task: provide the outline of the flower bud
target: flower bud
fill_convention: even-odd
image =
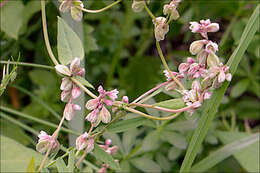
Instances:
[[[200,31],[200,27],[201,25],[197,22],[190,22],[190,27],[188,28],[192,31],[190,32],[196,33]]]
[[[232,76],[231,73],[227,73],[229,74],[226,74],[226,80],[230,82],[232,80]]]
[[[143,0],[133,0],[132,7],[133,11],[136,12],[141,12],[143,9],[145,5],[145,1]]]
[[[205,65],[204,64],[206,63],[206,59],[207,59],[209,53],[207,51],[203,50],[201,51],[197,54],[197,58],[199,62],[199,64]]]
[[[82,109],[81,108],[79,105],[75,104],[73,104],[69,102],[65,107],[63,114],[65,116],[66,120],[70,121],[74,116],[74,112]]]
[[[208,41],[210,42],[206,45],[205,50],[209,53],[213,52],[214,54],[217,50],[218,52],[218,45],[215,43],[211,41]]]
[[[129,103],[129,99],[128,96],[123,96],[122,101],[123,102],[128,104]]]
[[[88,142],[87,144],[87,138],[88,140],[89,136],[87,132],[84,133],[77,138],[76,141],[76,149],[79,151],[83,149],[87,146]]]
[[[117,96],[119,92],[117,91],[119,90],[115,89],[106,93],[108,97],[111,97],[109,98],[113,100],[113,101],[119,97]]]
[[[52,137],[45,132],[44,131],[40,131],[40,134],[38,136],[39,139],[38,142],[36,146],[36,150],[41,153],[45,153],[48,149],[50,147],[52,147],[51,150],[52,153],[58,152],[57,151],[59,148],[59,144],[57,140],[56,139],[52,139]]]
[[[220,83],[224,82],[226,77],[224,71],[220,71],[219,75],[218,76],[218,82]]]
[[[110,146],[112,144],[112,140],[111,139],[107,139],[105,142],[106,147],[107,146]]]
[[[87,120],[92,123],[95,123],[98,117],[97,115],[98,111],[99,110],[95,109],[93,111],[89,113],[86,117],[86,121]]]
[[[165,36],[169,30],[169,26],[166,22],[166,18],[162,17],[157,17],[155,21],[153,19],[153,22],[155,26],[154,31],[156,40],[159,41],[164,40]]]
[[[206,91],[204,95],[204,99],[207,100],[205,99],[210,99],[211,96],[211,92],[210,91]]]
[[[207,28],[207,32],[217,32],[219,29],[219,24],[217,23],[213,23],[209,24],[206,28]]]
[[[61,5],[59,6],[59,10],[64,13],[69,10],[69,9],[71,6],[71,2],[68,0],[63,0],[62,2],[61,0]]]
[[[216,55],[215,53],[209,53],[208,57],[207,58],[207,64],[209,67],[218,66],[219,64],[219,59]]]
[[[204,45],[204,40],[200,40],[192,42],[192,44],[190,46],[190,50],[189,50],[192,55],[195,55],[199,53]]]
[[[104,105],[100,112],[99,116],[100,116],[103,123],[109,123],[111,120],[111,115],[109,111],[107,110],[105,106]]]
[[[72,94],[71,94],[73,99],[75,99],[79,97],[81,93],[80,87],[74,85],[72,90]]]
[[[175,89],[177,88],[177,84],[173,81],[171,82],[165,86],[166,91],[176,90]]]
[[[65,89],[63,92],[62,90],[61,97],[61,101],[66,102],[68,102],[71,96],[71,91],[66,91]]]
[[[195,90],[196,92],[200,92],[201,90],[202,89],[200,84],[199,81],[195,80],[194,82],[193,80],[192,86],[192,90]]]
[[[88,110],[95,110],[93,109],[97,108],[98,104],[98,99],[92,99],[88,101],[85,106]]]
[[[55,66],[56,72],[60,74],[60,75],[71,76],[72,75],[68,67],[64,65],[58,64],[60,65],[57,65]]]
[[[63,79],[62,77],[62,82],[60,88],[62,90],[68,91],[69,90],[72,88],[72,84],[73,84],[71,80],[69,78],[65,77]]]
[[[185,63],[181,63],[178,68],[180,74],[181,73],[186,73],[190,66],[189,64]]]
[[[73,73],[77,72],[80,67],[80,59],[77,57],[76,56],[72,62],[71,61],[70,67],[70,71]]]

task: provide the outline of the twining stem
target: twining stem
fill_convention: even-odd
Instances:
[[[65,115],[63,115],[63,116],[58,126],[58,127],[54,133],[53,132],[52,139],[55,140],[56,140],[58,136],[60,130],[62,126],[63,122],[65,118]],[[49,147],[48,150],[45,155],[44,158],[41,163],[40,167],[39,167],[38,171],[40,171],[45,163],[47,158],[49,154],[51,149],[52,149],[52,143],[49,143],[51,144],[47,146]]]
[[[102,12],[112,7],[122,1],[120,0],[118,0],[113,3],[103,8],[96,10],[91,10],[76,6],[78,7],[76,8],[78,8],[85,12],[90,13],[97,13]]]
[[[0,64],[11,64],[24,66],[28,66],[40,68],[49,69],[54,70],[55,68],[51,66],[44,65],[31,63],[20,62],[10,61],[0,61]]]
[[[160,45],[158,41],[156,41],[156,45],[159,55],[164,66],[171,77],[182,89],[183,90],[185,90],[185,88],[178,79],[174,77],[167,64],[161,49]]]
[[[90,91],[85,87],[83,86],[85,85],[83,85],[76,79],[72,77],[71,80],[82,89],[90,96],[93,98],[97,98],[97,96]]]
[[[163,83],[162,83],[146,92],[133,101],[132,103],[136,103],[144,97],[157,90],[163,86],[167,85],[170,81],[168,81]]]
[[[156,117],[149,115],[137,110],[133,109],[134,108],[125,107],[124,109],[128,111],[132,112],[136,114],[138,114],[146,118],[154,120],[168,120],[176,118],[180,113],[180,112],[173,114],[167,117]]]
[[[145,2],[145,4],[144,7],[149,16],[155,21],[153,22],[156,22],[156,18],[147,6]]]
[[[43,167],[45,162],[46,162],[48,156],[52,148],[52,146],[48,144],[48,149],[44,157],[44,159],[43,159],[37,172],[40,172]]]
[[[146,104],[135,103],[131,103],[130,106],[132,105],[135,106],[147,108],[151,108],[166,112],[177,113],[183,112],[189,110],[193,108],[193,105],[188,106],[180,109],[171,109],[165,108],[158,106]]]
[[[41,6],[42,18],[43,32],[46,46],[48,53],[49,54],[51,59],[55,65],[58,65],[59,64],[54,55],[51,48],[49,41],[48,35],[47,24],[46,20],[45,5],[45,0],[41,0]]]

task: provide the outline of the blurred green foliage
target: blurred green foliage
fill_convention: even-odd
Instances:
[[[157,84],[165,80],[162,72],[163,67],[157,54],[153,32],[153,25],[146,12],[134,13],[131,8],[131,0],[123,0],[120,4],[105,12],[98,14],[84,14],[84,47],[86,62],[86,78],[96,87],[101,84],[106,86],[106,89],[118,87],[121,96],[126,95],[132,100]],[[163,122],[148,120],[143,123],[141,127],[129,129],[119,134],[108,132],[104,134],[104,138],[111,138],[114,144],[119,147],[119,151],[115,158],[120,159],[120,166],[123,171],[163,172],[176,171],[180,168],[185,152],[193,131],[196,127],[200,109],[191,118],[187,115],[181,116],[174,120]],[[227,135],[239,137],[240,132],[244,135],[259,131],[260,123],[259,115],[260,111],[259,103],[260,99],[260,32],[258,31],[243,58],[219,109],[215,120],[212,124],[195,162],[199,161],[219,147],[232,141]],[[220,45],[220,50],[218,54],[225,63],[238,44],[248,19],[257,5],[258,1],[217,1],[213,0],[203,1],[183,1],[179,6],[180,19],[170,25],[170,30],[166,39],[161,44],[167,60],[171,69],[176,70],[178,64],[186,59],[190,55],[188,51],[189,43],[201,37],[188,31],[189,22],[194,20],[209,19],[220,24],[220,31],[208,36]],[[8,60],[11,56],[16,57],[21,54],[20,61],[48,65],[52,65],[46,50],[42,33],[40,7],[40,1],[28,0],[19,1],[9,1],[1,7],[0,60]],[[65,105],[60,102],[60,79],[54,71],[25,67],[17,67],[17,77],[13,84],[23,87],[41,99],[55,111],[61,114]],[[1,96],[1,105],[12,107],[30,115],[56,123],[55,117],[45,108],[26,94],[10,86],[6,92]],[[37,140],[36,136],[31,134],[1,117],[1,134],[28,146],[33,147],[32,142]],[[227,172],[250,171],[247,164],[252,164],[241,160],[241,155],[237,154],[216,165],[210,172]],[[54,3],[50,2],[47,5],[47,19],[50,42],[57,57],[57,17],[59,13]],[[83,2],[88,9],[99,9],[113,1],[104,0],[89,0]],[[156,16],[162,15],[163,5],[169,1],[151,1],[150,8]],[[42,129],[52,132],[48,127],[9,114],[13,117],[38,131]],[[174,93],[165,93],[158,94],[151,102],[155,102],[174,97]],[[64,144],[68,141],[67,136],[64,132],[60,142]],[[129,114],[123,119],[127,119],[135,115]],[[216,130],[229,131],[216,134]],[[98,161],[94,164],[101,166],[101,162]],[[155,110],[152,114],[159,115]],[[95,161],[91,156],[90,160]]]

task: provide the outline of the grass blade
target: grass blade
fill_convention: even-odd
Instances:
[[[230,156],[236,152],[240,151],[245,148],[258,141],[259,141],[259,133],[257,133],[241,139],[237,140],[234,142],[228,144],[211,154],[198,163],[193,166],[191,170],[191,172],[204,172],[211,168],[217,164]]]
[[[225,82],[221,87],[214,92],[211,99],[204,104],[204,109],[202,114],[197,128],[194,132],[187,151],[184,160],[180,169],[180,172],[189,172],[191,168],[193,162],[207,133],[207,132],[217,110],[223,96],[229,84],[228,82]],[[238,65],[242,58],[249,44],[257,30],[259,26],[259,11],[260,5],[258,5],[250,18],[242,35],[240,42],[238,46],[231,56],[227,64],[230,68],[230,71],[233,75],[236,70],[238,66]]]

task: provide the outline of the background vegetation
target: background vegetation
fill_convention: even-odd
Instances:
[[[121,96],[128,95],[131,101],[147,90],[165,80],[162,71],[164,69],[157,54],[153,32],[153,25],[146,12],[134,13],[131,8],[131,0],[123,0],[120,4],[107,11],[99,14],[84,14],[83,27],[85,56],[86,60],[85,65],[88,80],[95,86],[102,84],[108,89],[113,88],[119,88]],[[193,170],[220,172],[255,172],[259,171],[259,141],[240,150],[243,141],[238,140],[259,131],[260,123],[259,113],[260,89],[260,60],[259,56],[260,48],[260,33],[258,29],[245,53],[219,108],[196,159]],[[20,148],[24,146],[34,149],[34,145],[37,140],[37,133],[42,129],[49,133],[53,133],[50,123],[58,124],[57,115],[62,113],[64,106],[60,101],[60,79],[53,70],[23,66],[19,66],[15,80],[1,97],[0,113],[1,117],[1,153],[5,150],[4,143],[9,142],[19,159],[24,157],[25,150]],[[112,130],[104,134],[105,138],[110,137],[119,148],[119,153],[114,157],[120,160],[120,166],[123,171],[164,172],[179,170],[193,132],[196,127],[202,110],[200,108],[191,118],[188,114],[166,123],[149,120],[144,120],[141,127],[128,129],[121,133],[116,133]],[[188,28],[190,21],[208,18],[220,24],[220,31],[209,35],[211,39],[218,43],[220,50],[218,54],[225,63],[239,43],[243,31],[253,11],[257,5],[257,1],[230,1],[203,0],[195,1],[183,0],[178,9],[181,17],[170,25],[170,30],[165,39],[161,44],[171,70],[176,70],[178,64],[186,59],[190,55],[188,51],[190,43],[201,37],[197,34],[192,34]],[[39,64],[52,65],[46,50],[42,32],[40,8],[40,3],[32,0],[10,0],[1,7],[1,31],[0,35],[1,61],[21,56],[20,61]],[[55,2],[50,1],[46,6],[50,41],[56,54],[57,30],[57,17],[59,13]],[[112,2],[105,0],[89,0],[83,2],[88,9],[98,9]],[[169,1],[151,1],[150,8],[156,16],[162,15],[163,5]],[[211,159],[204,162],[199,162],[215,150],[220,151],[219,161],[207,168],[207,164]],[[173,97],[173,93],[163,92],[148,102],[157,102]],[[85,169],[89,171],[101,166],[101,162],[96,161],[94,156],[90,156],[88,160],[96,166],[88,163]],[[69,142],[68,134],[65,129],[62,134],[60,143],[64,145]],[[0,164],[13,165],[14,161],[9,160]],[[23,164],[28,165],[31,158],[26,158]],[[3,15],[7,11],[9,15],[3,19]],[[159,115],[155,110],[152,114]],[[47,120],[46,124],[40,120]],[[128,115],[127,118],[134,115]]]

